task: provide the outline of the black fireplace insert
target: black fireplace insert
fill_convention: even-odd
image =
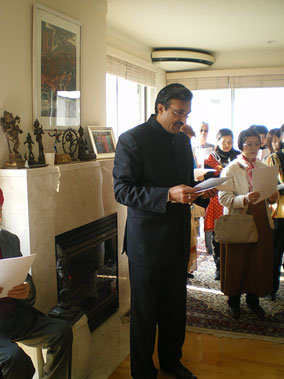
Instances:
[[[56,262],[58,297],[58,304],[48,313],[54,317],[59,317],[74,322],[78,319],[83,312],[86,314],[91,332],[103,322],[103,321],[116,311],[119,305],[118,276],[117,230],[117,214],[116,213],[95,221],[59,235],[55,237],[56,251]]]

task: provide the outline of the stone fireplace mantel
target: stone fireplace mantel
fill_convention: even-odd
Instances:
[[[32,274],[37,290],[37,298],[36,307],[46,314],[57,302],[57,287],[55,257],[55,236],[113,213],[118,212],[118,238],[120,295],[120,303],[127,303],[129,298],[128,272],[125,254],[120,254],[121,249],[126,209],[115,201],[113,191],[112,177],[113,159],[57,165],[49,167],[30,169],[9,170],[4,169],[0,170],[0,185],[3,191],[5,199],[3,210],[3,228],[17,234],[21,242],[21,250],[23,255],[38,253],[32,268]]]

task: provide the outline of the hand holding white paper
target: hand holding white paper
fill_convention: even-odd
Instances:
[[[32,255],[20,257],[8,258],[0,260],[0,285],[3,289],[1,295],[0,293],[0,298],[6,297],[10,289],[24,282],[35,258],[36,254],[32,254]]]
[[[280,166],[276,165],[275,166],[271,166],[255,168],[252,172],[253,190],[254,191],[260,192],[260,196],[258,200],[253,204],[255,204],[261,201],[270,197],[277,189],[278,175],[279,171],[279,167]]]

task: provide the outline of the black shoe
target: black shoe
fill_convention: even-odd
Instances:
[[[264,318],[265,314],[265,312],[262,307],[257,304],[247,304],[248,308],[260,318]]]
[[[161,369],[164,371],[174,376],[178,379],[197,379],[197,377],[190,371],[184,366],[179,362],[176,368],[172,370],[165,369]]]
[[[241,312],[240,307],[236,306],[232,307],[234,306],[229,306],[229,311],[233,318],[238,319],[240,318],[241,314]]]
[[[191,273],[187,272],[187,278],[189,278],[193,279],[194,277],[195,276]]]
[[[275,301],[276,299],[276,293],[273,292],[269,294],[268,297],[271,301]]]
[[[215,276],[215,280],[220,280],[220,271],[218,271],[216,270]]]

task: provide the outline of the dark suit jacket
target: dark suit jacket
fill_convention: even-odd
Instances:
[[[121,135],[118,141],[115,156],[113,173],[115,198],[120,203],[128,206],[125,249],[130,260],[138,264],[150,266],[172,265],[188,262],[190,246],[190,205],[184,204],[167,202],[169,188],[181,184],[194,186],[192,149],[188,137],[181,132],[177,134],[168,133],[152,116],[147,122],[136,127]],[[197,204],[207,207],[208,201],[198,199]]]
[[[3,258],[9,258],[22,256],[22,254],[20,250],[20,243],[19,239],[16,235],[9,232],[3,229],[0,232],[0,246]],[[28,274],[26,281],[30,284],[31,290],[29,298],[26,300],[16,300],[23,305],[28,306],[29,306],[35,303],[36,290],[31,276]]]

